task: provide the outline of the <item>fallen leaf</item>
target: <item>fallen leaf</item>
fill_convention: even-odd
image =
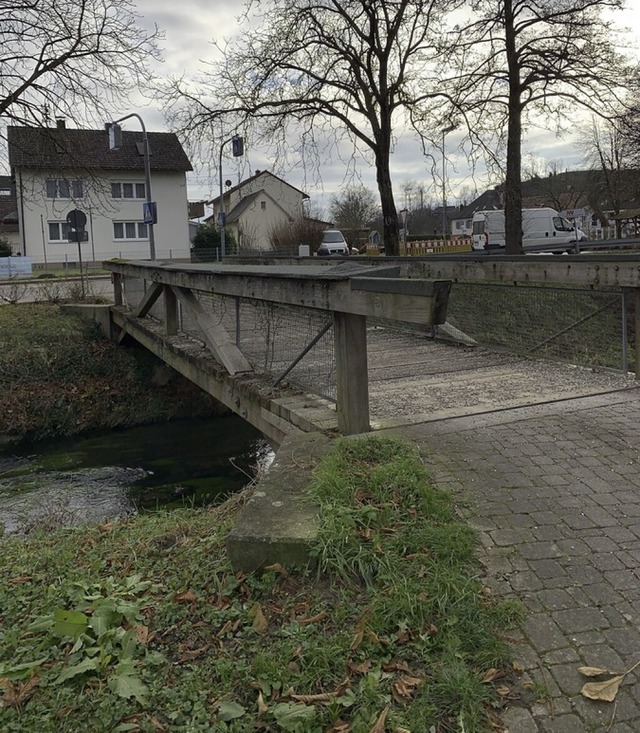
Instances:
[[[353,673],[362,675],[366,674],[370,671],[372,664],[371,660],[367,660],[359,664],[352,662],[348,662],[348,667]]]
[[[504,674],[502,671],[495,668],[491,668],[483,675],[482,680],[483,683],[488,683],[493,681],[504,676]]]
[[[251,609],[249,613],[253,620],[252,628],[259,633],[265,633],[268,629],[268,623],[264,615],[261,607],[259,603],[255,603]]]
[[[348,733],[351,729],[351,724],[340,719],[333,723],[331,728],[330,728],[328,733]]]
[[[19,708],[31,697],[39,683],[39,677],[35,675],[24,683],[15,685],[10,681],[3,678],[2,683],[5,688],[5,692],[1,700],[3,704],[8,707],[14,707]]]
[[[625,675],[620,675],[603,682],[591,682],[584,685],[581,691],[582,695],[590,699],[600,701],[613,702],[615,699],[621,684],[624,679]]]
[[[281,574],[285,576],[289,575],[288,574],[281,564],[277,563],[273,564],[265,567],[264,570],[269,571],[270,571]]]
[[[155,716],[150,716],[149,721],[154,728],[157,732],[158,733],[164,733],[166,732],[166,728],[164,726]]]
[[[382,712],[373,727],[368,733],[384,733],[386,720],[389,712],[389,707],[387,706]]]
[[[512,667],[513,671],[517,674],[523,674],[525,670],[525,669],[524,665],[520,662],[517,661],[513,662]]]
[[[302,625],[312,624],[324,619],[327,615],[327,612],[323,611],[314,616],[307,618],[302,618],[297,621]]]
[[[364,637],[364,633],[362,630],[358,630],[355,635],[350,646],[350,650],[354,650],[358,648],[362,642]]]
[[[175,601],[179,603],[192,603],[196,601],[196,597],[194,593],[190,590],[177,594],[174,598]]]
[[[268,711],[268,707],[265,702],[261,691],[260,691],[257,699],[258,715],[259,719],[263,715]]]
[[[287,666],[288,670],[294,674],[298,674],[300,671],[299,665],[294,661],[293,660],[289,662]]]
[[[602,668],[592,667],[584,666],[586,667],[579,667],[578,672],[583,675],[589,677],[593,677],[601,675],[610,675],[614,673],[607,669]]]
[[[24,575],[20,575],[22,576],[17,576],[8,580],[9,584],[23,584],[31,582],[32,578],[32,576]]]
[[[135,628],[136,635],[141,645],[146,646],[149,640],[149,628],[143,625],[140,625]]]
[[[508,686],[504,685],[505,686],[498,687],[495,691],[502,697],[506,697],[510,694],[511,690]]]
[[[174,665],[180,665],[197,658],[201,656],[206,653],[211,646],[211,644],[208,644],[200,648],[192,650],[186,650],[179,659],[174,662]]]

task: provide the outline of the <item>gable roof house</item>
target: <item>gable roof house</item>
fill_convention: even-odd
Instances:
[[[226,226],[226,230],[232,233],[240,250],[271,250],[271,234],[279,228],[303,218],[303,203],[309,196],[268,171],[257,171],[254,175],[223,193]],[[217,222],[217,214],[221,211],[220,196],[207,203],[213,205],[213,214],[205,220],[208,222]]]
[[[149,259],[149,228],[143,221],[143,204],[147,199],[142,148],[142,132],[122,131],[122,147],[110,151],[108,130],[68,129],[60,119],[55,128],[8,127],[9,160],[15,185],[20,233],[19,250],[35,263],[78,261],[78,242],[68,242],[67,214],[76,208],[85,214],[88,240],[80,245],[83,261],[100,261],[116,257],[128,259]],[[175,134],[148,132],[151,192],[157,207],[157,223],[154,227],[156,258],[189,258],[186,172],[193,169]]]

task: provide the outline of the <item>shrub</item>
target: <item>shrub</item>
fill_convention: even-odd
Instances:
[[[12,248],[10,243],[6,237],[0,236],[0,257],[10,257],[12,254]]]

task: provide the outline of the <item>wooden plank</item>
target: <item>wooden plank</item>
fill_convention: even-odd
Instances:
[[[190,290],[178,287],[172,288],[181,304],[191,312],[197,323],[207,346],[219,362],[223,365],[231,376],[242,372],[253,372],[252,367],[238,348],[222,325],[214,322]]]
[[[365,316],[336,312],[332,315],[334,319],[334,327],[337,391],[337,406],[338,430],[344,434],[356,434],[370,431],[366,333],[366,320]]]

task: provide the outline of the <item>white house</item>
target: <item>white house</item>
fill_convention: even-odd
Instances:
[[[123,131],[121,148],[110,150],[107,130],[67,129],[63,121],[59,120],[56,128],[8,127],[9,162],[15,185],[20,236],[19,250],[35,263],[77,262],[80,253],[84,262],[105,260],[115,257],[130,259],[148,259],[150,255],[149,226],[144,223],[143,204],[147,199],[141,131]],[[157,207],[157,222],[154,227],[156,259],[188,258],[190,253],[187,205],[186,174],[192,167],[175,134],[148,132],[151,196]],[[75,209],[85,213],[88,239],[80,244],[68,241],[67,215]]]
[[[224,192],[224,205],[226,229],[232,233],[239,247],[244,250],[259,249],[271,249],[270,237],[273,231],[303,217],[303,203],[309,196],[268,171],[257,171],[254,175]],[[207,220],[217,222],[217,214],[221,211],[220,196],[209,202],[213,207],[213,215]]]

